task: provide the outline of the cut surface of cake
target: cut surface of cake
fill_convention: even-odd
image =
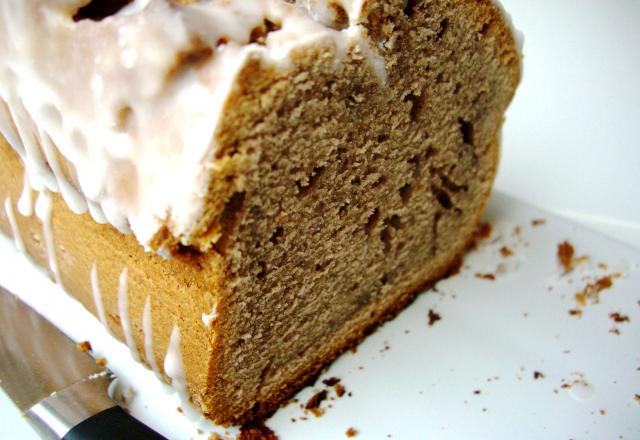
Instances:
[[[360,341],[369,330],[400,311],[424,287],[442,277],[466,245],[488,199],[498,163],[500,128],[520,78],[520,56],[514,34],[501,8],[490,0],[313,0],[290,2],[279,0],[196,1],[160,0],[23,0],[0,0],[0,133],[0,196],[4,202],[0,223],[4,232],[131,349],[131,354],[172,385],[203,414],[221,424],[242,423],[271,413],[340,353]]]

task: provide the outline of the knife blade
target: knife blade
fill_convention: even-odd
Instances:
[[[114,377],[107,369],[98,365],[92,357],[77,348],[76,344],[39,314],[0,285],[0,385],[41,437],[47,439],[81,440],[88,439],[164,439],[160,435],[128,414],[109,397],[108,389]]]

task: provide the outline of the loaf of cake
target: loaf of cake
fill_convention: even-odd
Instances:
[[[61,286],[101,320],[106,329],[129,346],[132,355],[169,383],[202,414],[221,424],[240,423],[270,414],[345,349],[359,342],[367,332],[405,307],[421,289],[442,277],[465,246],[489,196],[498,161],[500,128],[520,77],[520,57],[514,33],[500,7],[489,0],[53,0],[0,0],[0,184],[2,230]]]

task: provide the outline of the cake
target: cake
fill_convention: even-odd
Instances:
[[[464,249],[488,199],[498,163],[500,128],[520,78],[518,42],[501,7],[490,0],[260,0],[51,0],[0,1],[0,137],[1,228],[26,253],[131,349],[131,355],[169,383],[203,415],[221,424],[237,424],[269,415],[343,351],[357,343],[375,326],[399,313],[422,289],[442,277]]]

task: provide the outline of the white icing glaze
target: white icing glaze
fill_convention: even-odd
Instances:
[[[143,313],[142,324],[144,340],[144,351],[146,360],[157,377],[161,378],[161,373],[154,354],[153,345],[153,330],[150,297],[147,296],[145,302]]]
[[[191,420],[195,420],[200,417],[199,413],[193,407],[189,400],[186,383],[186,379],[181,349],[181,334],[178,326],[174,325],[171,334],[164,361],[164,371],[171,380],[171,384],[177,393],[182,403],[182,407],[185,417]]]
[[[53,275],[55,282],[62,287],[64,287],[62,282],[57,260],[56,255],[52,226],[52,194],[46,189],[39,192],[35,205],[35,212],[37,217],[42,221],[44,240],[48,259],[49,267]]]
[[[72,17],[85,0],[0,0],[0,130],[24,160],[30,186],[36,190],[59,191],[75,213],[89,210],[96,222],[109,222],[123,232],[133,232],[145,247],[164,226],[183,243],[188,244],[202,215],[211,172],[215,173],[215,135],[222,111],[239,71],[249,57],[258,57],[265,64],[288,65],[291,51],[323,41],[336,46],[336,62],[353,46],[358,46],[383,84],[386,78],[385,65],[360,24],[365,0],[297,0],[295,5],[279,0],[212,0],[183,5],[166,0],[135,0],[119,12],[100,21],[84,20],[73,22]],[[176,73],[176,61],[195,46],[210,46],[213,55]],[[251,32],[266,19],[281,26],[267,35],[264,44],[250,44]],[[330,4],[340,5],[348,15],[350,25],[341,32],[330,27],[336,15]],[[26,201],[20,204],[20,213],[28,213]]]
[[[139,357],[134,337],[132,332],[132,328],[129,314],[128,291],[128,269],[125,267],[122,271],[119,278],[118,295],[118,311],[125,340],[133,358],[137,361],[139,361]]]
[[[107,221],[125,233],[132,230],[145,246],[163,225],[186,242],[201,214],[215,155],[214,135],[220,115],[238,71],[249,56],[258,56],[266,63],[288,63],[290,50],[325,40],[343,49],[362,37],[358,34],[335,31],[312,20],[303,9],[279,0],[211,1],[182,5],[163,0],[136,0],[116,14],[97,22],[85,19],[75,23],[71,18],[83,0],[20,1],[0,0],[0,129],[24,160],[32,188],[59,191],[75,213],[88,209],[97,221]],[[196,40],[213,47],[213,55],[196,68],[188,67],[176,75],[170,75],[178,55],[190,49]],[[282,28],[268,34],[264,45],[248,44],[252,30],[263,23],[265,18]],[[58,154],[72,165],[72,176],[65,175],[57,159]],[[215,45],[226,38],[226,44]]]
[[[5,200],[4,205],[5,211],[9,222],[13,237],[15,246],[21,253],[26,253],[26,249],[23,242],[19,227],[17,223],[11,200],[8,196]]]
[[[105,328],[110,332],[110,329],[107,320],[102,297],[102,293],[99,282],[99,277],[97,267],[95,262],[91,266],[90,278],[92,293],[93,298],[97,313],[99,319]]]

